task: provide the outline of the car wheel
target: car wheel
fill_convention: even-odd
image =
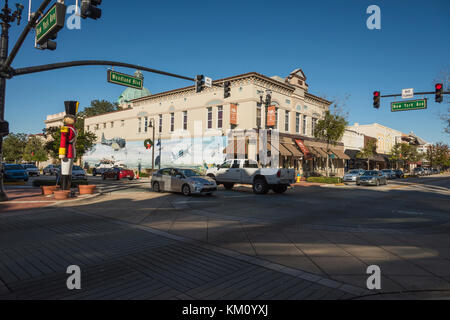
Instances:
[[[256,179],[253,184],[253,192],[256,194],[265,194],[268,192],[269,188],[265,180],[263,179]]]
[[[127,178],[131,181],[135,178],[133,177],[132,177]]]
[[[118,173],[116,176],[116,180],[120,180],[120,175]]]
[[[216,181],[216,178],[214,174],[208,174],[207,176]]]
[[[223,183],[224,187],[226,190],[230,190],[234,187],[234,183],[224,183],[224,185]]]
[[[279,194],[283,193],[287,191],[287,186],[283,185],[276,185],[278,186],[274,186],[272,189],[274,192]]]
[[[191,192],[189,185],[185,184],[184,186],[183,184],[182,191],[183,195],[188,196],[192,193]]]
[[[154,192],[159,192],[157,193],[161,192],[159,183],[158,182],[154,182],[152,187]]]

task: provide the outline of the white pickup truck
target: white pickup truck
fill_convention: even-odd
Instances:
[[[271,189],[277,193],[284,193],[287,189],[295,180],[295,173],[293,169],[260,168],[256,161],[244,159],[233,159],[225,161],[222,165],[208,169],[206,175],[216,180],[217,185],[223,184],[226,189],[232,189],[235,184],[248,184],[253,186],[254,193],[259,194],[266,194]]]

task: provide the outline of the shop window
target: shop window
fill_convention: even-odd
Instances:
[[[220,130],[223,126],[223,106],[218,106],[218,113],[217,118],[218,116],[218,122],[217,126]]]

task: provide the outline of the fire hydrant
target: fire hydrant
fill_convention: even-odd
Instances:
[[[299,174],[298,172],[297,177],[296,183],[300,183],[301,181],[300,172]]]

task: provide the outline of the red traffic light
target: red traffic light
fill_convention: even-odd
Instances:
[[[443,85],[439,83],[435,85],[436,90],[441,90],[443,86]]]
[[[374,97],[379,97],[380,96],[380,92],[378,91],[376,91],[373,93]]]

